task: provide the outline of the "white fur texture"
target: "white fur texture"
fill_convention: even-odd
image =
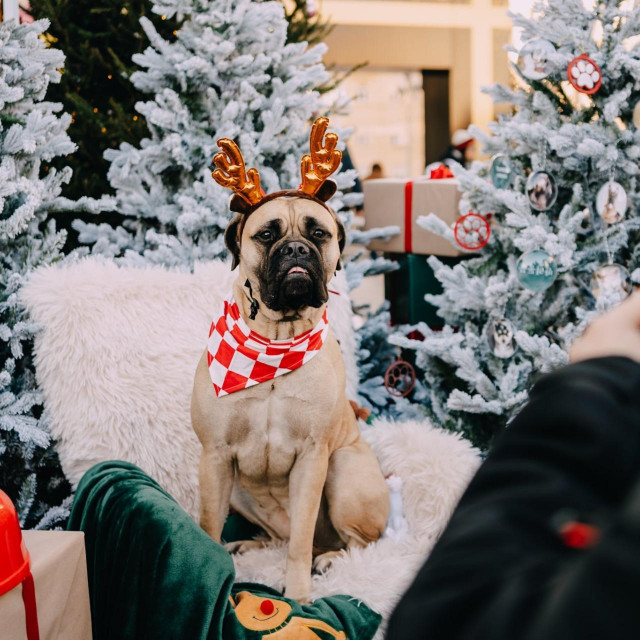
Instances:
[[[401,478],[404,515],[409,527],[408,535],[401,543],[388,536],[363,549],[350,550],[334,560],[331,567],[322,574],[313,576],[313,598],[339,594],[348,594],[362,601],[383,615],[383,623],[375,638],[382,639],[388,618],[400,597],[409,585],[445,527],[458,501],[480,464],[478,452],[465,440],[454,434],[414,421],[399,423],[378,419],[372,426],[363,430],[363,434],[377,455],[385,475],[392,473]],[[286,558],[286,544],[270,543],[268,547],[234,556],[237,580],[263,583],[283,589]]]
[[[42,268],[34,273],[21,296],[33,319],[42,326],[35,343],[36,374],[45,398],[45,407],[64,471],[75,487],[87,468],[104,459],[124,459],[137,464],[158,481],[191,514],[197,517],[199,444],[190,426],[189,405],[195,367],[205,347],[213,310],[229,292],[234,276],[226,264],[217,262],[200,265],[193,274],[156,268],[121,268],[108,261],[90,258],[68,265]],[[384,615],[385,621],[443,530],[461,494],[479,465],[479,456],[469,443],[454,435],[417,422],[397,423],[381,420],[362,431],[376,453],[386,476],[392,473],[402,480],[402,505],[409,530],[402,542],[387,537],[363,549],[352,550],[337,558],[325,573],[313,577],[313,597],[350,593]],[[286,546],[276,544],[235,557],[238,580],[255,581],[282,588],[284,580]],[[357,375],[349,296],[331,296],[329,312],[331,326],[341,343],[347,369],[349,396],[354,397]],[[344,278],[337,278],[331,286],[346,294]],[[382,638],[384,624],[377,637]]]
[[[200,445],[190,426],[189,406],[196,365],[206,346],[211,318],[221,301],[229,295],[235,275],[224,262],[214,262],[198,265],[194,274],[155,267],[143,268],[120,267],[104,259],[89,258],[66,265],[44,267],[36,271],[22,291],[22,300],[34,320],[42,327],[35,341],[35,361],[38,381],[44,393],[46,411],[64,472],[75,487],[86,470],[99,461],[118,458],[135,463],[152,476],[195,518],[198,512],[198,468]],[[348,390],[352,393],[357,388],[357,369],[349,297],[330,295],[329,322],[346,355]],[[344,292],[348,289],[340,271],[331,288]]]

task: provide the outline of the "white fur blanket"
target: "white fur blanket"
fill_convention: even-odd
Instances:
[[[205,347],[213,309],[228,295],[234,276],[225,264],[216,262],[198,266],[194,274],[158,268],[125,268],[91,257],[75,263],[37,270],[22,291],[22,300],[40,328],[35,345],[36,376],[44,394],[46,413],[64,471],[75,487],[88,467],[102,460],[121,459],[135,463],[157,480],[192,515],[197,517],[199,444],[190,427],[189,404],[195,367]],[[439,536],[459,498],[479,464],[479,456],[466,440],[418,422],[396,423],[379,420],[363,432],[379,458],[385,475],[393,473],[403,479],[404,514],[410,528],[407,538],[400,544],[387,537],[364,549],[353,550],[336,559],[329,570],[313,578],[313,597],[345,593],[360,599],[383,614],[385,620]],[[236,557],[237,578],[283,587],[285,548],[274,544]],[[331,298],[329,321],[339,340],[347,363],[347,394],[354,398],[357,376],[350,304],[343,278],[332,285],[346,295]]]
[[[195,274],[156,267],[143,268],[121,267],[103,259],[89,258],[65,265],[43,267],[35,272],[20,293],[25,307],[40,327],[35,343],[36,378],[44,394],[46,414],[63,469],[74,488],[88,468],[103,460],[120,459],[135,463],[160,483],[195,518],[198,513],[198,470],[200,446],[190,424],[190,399],[196,366],[205,348],[212,317],[219,304],[229,295],[235,276],[226,263],[216,261],[196,266]],[[332,330],[340,342],[347,367],[347,393],[353,398],[358,381],[351,308],[344,277],[337,277],[331,285],[344,295],[330,297],[329,319]]]

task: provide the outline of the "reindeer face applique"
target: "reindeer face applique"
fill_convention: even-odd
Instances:
[[[248,630],[264,632],[261,640],[316,640],[321,640],[324,636],[319,635],[313,630],[318,630],[337,640],[347,640],[345,631],[338,631],[323,621],[294,616],[289,618],[292,611],[291,605],[286,602],[257,596],[247,591],[241,591],[232,599],[235,614],[239,622]]]

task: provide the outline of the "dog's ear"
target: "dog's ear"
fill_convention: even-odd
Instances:
[[[247,202],[244,198],[237,194],[235,194],[231,199],[229,207],[231,211],[242,214],[247,215],[251,212],[252,205]]]
[[[337,191],[337,184],[332,180],[326,180],[314,196],[323,202],[327,202]]]
[[[346,241],[346,233],[345,228],[339,217],[335,214],[335,220],[337,225],[338,231],[338,239],[340,254],[341,256],[345,247]],[[342,269],[341,260],[340,257],[336,267],[336,271]]]
[[[231,221],[225,230],[224,237],[225,244],[232,257],[232,263],[231,267],[233,271],[238,266],[240,258],[240,236],[241,224],[244,218],[244,214],[238,213]]]

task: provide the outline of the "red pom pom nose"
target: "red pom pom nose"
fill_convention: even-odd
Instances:
[[[266,615],[270,615],[274,612],[275,607],[272,601],[270,600],[263,600],[260,605],[260,609],[263,614]]]
[[[588,524],[572,521],[564,524],[559,531],[564,544],[568,547],[576,549],[587,549],[593,547],[598,543],[601,536],[601,532],[598,528]]]

